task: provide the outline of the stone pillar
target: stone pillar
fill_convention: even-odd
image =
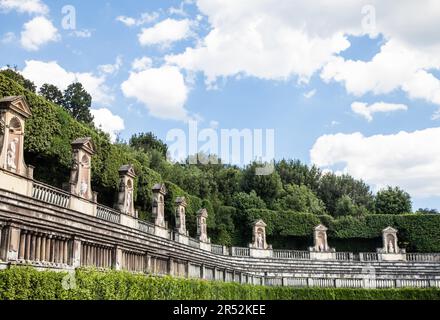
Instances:
[[[152,189],[153,193],[153,201],[152,208],[153,212],[153,217],[155,221],[155,225],[160,227],[162,228],[166,228],[165,217],[165,196],[167,192],[166,188],[164,184],[155,184]]]
[[[19,258],[18,254],[20,246],[20,241],[21,235],[20,237],[21,230],[17,227],[13,225],[6,226],[5,243],[6,250],[5,255],[5,260],[8,261],[17,261]]]
[[[176,212],[175,216],[176,222],[175,220],[176,225],[176,229],[177,233],[187,236],[186,223],[186,207],[187,205],[185,197],[178,197],[175,202],[176,204]]]
[[[24,154],[23,149],[24,143],[25,121],[32,115],[28,104],[24,96],[11,96],[0,99],[0,168],[19,175],[27,176],[28,170],[24,160]]]
[[[41,245],[41,234],[39,234],[37,235],[36,244],[35,261],[39,262],[40,261]]]
[[[122,249],[118,246],[116,246],[114,250],[114,254],[113,267],[114,270],[122,270],[122,264],[123,254]]]
[[[174,267],[174,261],[172,257],[171,256],[168,260],[168,274],[171,276],[173,276],[175,272]]]
[[[87,137],[88,138],[79,138],[72,142],[73,156],[73,165],[71,170],[70,181],[70,192],[75,195],[81,198],[91,201],[93,200],[93,193],[91,189],[91,164],[92,156],[95,152],[95,148],[91,138]]]
[[[197,234],[200,241],[206,243],[210,243],[210,239],[208,238],[207,231],[207,223],[208,213],[206,209],[200,209],[197,214]]]
[[[117,202],[115,205],[115,209],[116,209],[123,213],[137,218],[136,216],[136,212],[134,208],[134,180],[136,176],[134,169],[132,165],[124,165],[119,168],[119,172],[120,182],[118,195]]]
[[[43,262],[47,261],[46,260],[46,235],[43,234],[42,236],[41,243],[40,260]]]
[[[53,236],[49,235],[46,241],[46,259],[44,259],[48,262],[52,262],[51,259],[52,255],[51,250],[52,252],[52,237]]]
[[[25,258],[26,239],[26,234],[22,231],[21,230],[20,238],[19,251],[19,255],[18,259],[20,260],[24,260]]]
[[[151,256],[148,252],[145,254],[146,260],[146,271],[147,273],[151,273],[151,267],[152,269],[151,262]]]
[[[25,254],[25,260],[29,261],[31,253],[30,254],[31,246],[31,238],[32,236],[30,232],[28,231],[26,231],[26,237]]]
[[[71,242],[72,249],[70,258],[72,266],[72,267],[77,268],[79,268],[81,265],[81,250],[82,252],[81,244],[81,240],[78,239],[74,237]]]

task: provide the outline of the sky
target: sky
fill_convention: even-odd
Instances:
[[[399,186],[412,194],[414,209],[425,207],[440,208],[440,31],[440,2],[433,0],[358,1],[232,0],[120,1],[0,0],[0,67],[16,65],[19,71],[38,86],[49,82],[64,90],[71,82],[80,81],[93,98],[92,112],[97,126],[108,132],[113,140],[117,137],[127,140],[135,133],[151,131],[165,141],[172,130],[182,130],[189,136],[189,125],[196,120],[199,130],[207,129],[220,134],[222,129],[274,131],[274,159],[296,159],[339,173],[347,173],[366,182],[376,191],[388,185]]]

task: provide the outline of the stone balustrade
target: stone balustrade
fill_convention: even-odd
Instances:
[[[329,252],[321,264],[317,264],[321,258],[319,252],[284,250],[237,247],[227,248],[223,246],[204,242],[170,230],[122,213],[117,210],[99,204],[95,201],[83,200],[68,192],[32,180],[30,189],[23,193],[0,186],[0,203],[10,211],[0,212],[0,268],[16,265],[30,265],[45,269],[63,269],[68,270],[81,266],[102,269],[114,269],[140,273],[147,273],[243,283],[271,285],[333,287],[351,288],[440,287],[440,254],[405,253],[402,260],[391,262],[383,261],[383,253],[375,252],[358,253],[342,252]],[[373,276],[363,272],[375,264]],[[253,251],[267,251],[267,255],[255,256]],[[23,209],[19,203],[31,204],[36,206]],[[99,223],[103,220],[113,225]],[[61,211],[65,216],[57,218]],[[156,232],[156,228],[161,228],[161,233]],[[173,239],[187,239],[182,242]],[[53,205],[60,208],[51,207],[44,204]],[[309,263],[303,266],[296,264]],[[133,238],[127,240],[128,235]]]
[[[246,257],[250,256],[250,250],[249,248],[233,247],[231,249],[231,255],[233,256]]]
[[[139,220],[138,221],[138,229],[146,233],[153,234],[155,234],[155,231],[154,224],[145,221]]]
[[[440,253],[433,253],[429,254],[421,253],[407,253],[406,255],[407,261],[414,261],[433,262],[440,262]]]
[[[273,256],[274,258],[283,259],[294,259],[305,260],[310,259],[310,252],[306,251],[288,250],[273,250]]]
[[[224,247],[220,245],[218,245],[212,244],[211,247],[211,251],[214,253],[222,255],[226,252],[224,252]]]
[[[38,200],[48,203],[56,205],[61,207],[68,208],[70,199],[70,194],[64,191],[42,183],[34,181],[32,187],[33,187],[32,192],[32,197]]]
[[[117,211],[107,207],[100,205],[98,205],[97,208],[97,217],[100,219],[115,223],[120,223],[121,221],[121,213]]]

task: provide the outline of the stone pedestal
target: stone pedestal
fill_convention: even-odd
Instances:
[[[406,261],[406,254],[404,253],[397,253],[399,254],[391,253],[379,253],[379,260],[382,261]]]
[[[179,234],[180,233],[175,233],[174,236],[174,240],[179,243],[181,243],[187,245],[189,244],[189,237],[187,235]]]
[[[210,251],[211,253],[211,243],[204,242],[200,242],[200,249],[207,251]]]
[[[250,257],[259,258],[269,258],[273,256],[273,250],[271,249],[266,249],[250,248]]]
[[[156,225],[155,228],[155,235],[164,238],[169,238],[169,230],[166,228]]]
[[[137,219],[132,216],[124,214],[121,214],[121,217],[120,224],[128,227],[136,229],[138,227],[137,220]]]
[[[310,254],[310,259],[315,260],[335,260],[336,258],[336,253],[334,252],[321,252],[311,251]]]

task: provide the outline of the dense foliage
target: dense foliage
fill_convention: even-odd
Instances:
[[[440,290],[432,288],[426,289],[411,288],[397,289],[376,289],[308,288],[274,287],[256,286],[244,284],[174,278],[170,277],[158,277],[114,271],[102,272],[84,269],[79,269],[71,276],[64,272],[38,271],[32,268],[13,268],[0,271],[0,300],[436,300],[440,299]]]
[[[310,244],[313,227],[320,222],[329,227],[329,241],[342,239],[358,245],[362,240],[370,250],[371,239],[379,239],[381,229],[389,225],[398,228],[402,246],[409,250],[424,251],[440,251],[439,215],[430,209],[424,209],[417,214],[411,214],[411,202],[408,194],[402,190],[390,187],[374,195],[367,184],[348,175],[324,174],[316,166],[308,166],[296,160],[281,160],[275,164],[275,172],[266,176],[255,175],[257,164],[253,162],[244,168],[222,164],[206,164],[172,163],[166,160],[167,146],[152,133],[142,133],[133,136],[128,143],[121,141],[111,143],[108,135],[93,126],[87,119],[87,113],[90,106],[87,94],[79,84],[72,85],[63,96],[63,104],[68,96],[81,104],[86,119],[75,120],[70,106],[62,107],[44,98],[57,102],[61,95],[54,87],[45,86],[40,96],[24,87],[27,82],[18,73],[0,70],[0,97],[12,95],[25,95],[33,114],[26,124],[25,150],[27,163],[35,166],[35,177],[47,183],[60,187],[68,180],[71,163],[71,143],[75,138],[87,136],[92,138],[97,149],[92,162],[92,182],[94,190],[98,191],[98,201],[111,207],[118,188],[118,168],[124,164],[133,164],[137,173],[135,203],[142,219],[151,219],[151,188],[155,183],[162,182],[166,184],[168,191],[166,198],[166,214],[170,227],[174,226],[175,197],[184,195],[188,201],[187,216],[188,229],[194,237],[196,230],[196,212],[204,206],[209,212],[208,231],[213,243],[228,245],[247,245],[251,239],[250,223],[261,216],[268,224],[268,234],[273,244],[289,244],[292,239],[302,239],[302,248]]]

